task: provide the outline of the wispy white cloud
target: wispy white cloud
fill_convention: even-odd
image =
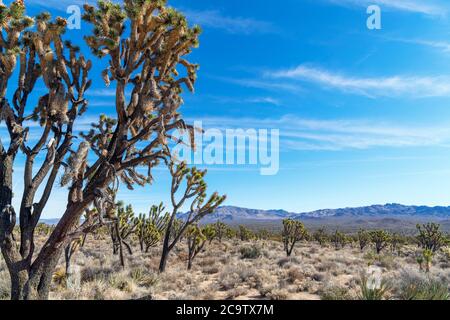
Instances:
[[[278,106],[282,104],[280,100],[270,96],[265,96],[245,97],[227,96],[205,95],[205,98],[212,101],[216,103],[225,104],[265,104]]]
[[[277,91],[281,90],[293,93],[299,93],[303,91],[302,87],[297,84],[286,82],[275,81],[272,79],[265,78],[267,79],[243,78],[232,78],[218,77],[214,77],[214,79],[230,83],[237,84],[237,85],[249,88],[254,88],[272,91]]]
[[[450,147],[450,127],[447,122],[440,125],[426,126],[403,125],[359,119],[329,120],[306,119],[293,116],[286,116],[278,119],[237,118],[231,117],[208,117],[197,119],[189,119],[189,121],[202,120],[204,128],[216,128],[220,129],[233,128],[280,129],[280,142],[284,151],[291,150],[326,150],[333,151],[349,149],[365,149],[383,147],[428,147],[433,146]]]
[[[324,0],[330,3],[345,6],[355,6],[366,7],[374,4],[379,5],[383,7],[395,10],[402,11],[417,13],[426,15],[431,16],[442,16],[446,14],[448,10],[448,8],[443,1],[429,0]]]
[[[206,28],[220,29],[233,34],[243,34],[247,35],[252,34],[263,34],[278,33],[279,29],[270,22],[268,22],[246,17],[234,16],[228,16],[216,10],[205,10],[203,11],[187,9],[180,9],[187,17],[190,22],[194,23]]]
[[[280,79],[289,79],[293,81],[292,86],[296,83],[303,82],[313,83],[328,88],[332,88],[351,93],[360,94],[373,97],[380,96],[395,96],[418,97],[441,97],[450,95],[450,76],[421,76],[399,75],[380,77],[365,77],[351,76],[315,67],[305,65],[301,65],[292,69],[264,72],[265,78]]]
[[[419,39],[396,38],[389,37],[385,37],[384,39],[391,41],[395,41],[400,42],[417,45],[424,46],[440,50],[441,51],[446,53],[450,53],[450,42],[444,41],[435,40]]]

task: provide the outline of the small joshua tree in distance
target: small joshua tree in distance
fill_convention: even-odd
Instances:
[[[430,250],[434,253],[439,250],[442,246],[446,245],[448,241],[445,236],[443,232],[440,231],[440,225],[435,223],[428,223],[420,226],[418,223],[416,227],[419,233],[416,237],[418,243],[421,248]]]
[[[204,232],[205,228],[201,228],[197,225],[192,225],[188,227],[186,232],[188,251],[188,265],[186,269],[191,270],[193,261],[198,254],[202,251],[208,239]]]
[[[291,219],[283,219],[283,226],[282,237],[284,246],[287,256],[291,256],[293,250],[296,243],[307,238],[307,231],[303,224],[299,221]]]
[[[325,228],[321,227],[313,233],[313,239],[318,242],[320,246],[324,246],[329,241],[329,237],[325,230]]]
[[[334,245],[335,249],[337,250],[341,249],[345,247],[348,241],[348,239],[346,235],[344,233],[337,230],[331,235],[331,241]]]
[[[219,241],[221,243],[223,239],[226,235],[228,226],[224,223],[221,221],[217,221],[214,225],[214,227],[217,238]]]
[[[242,225],[239,225],[239,227],[238,234],[241,241],[248,241],[255,237],[252,231],[246,227]]]
[[[163,214],[165,208],[161,202],[159,206],[153,205],[150,209],[148,216],[141,214],[138,219],[138,226],[136,231],[139,241],[140,247],[142,252],[148,252],[150,248],[156,246],[160,241],[165,230],[167,226],[169,215],[168,213]]]
[[[391,238],[390,234],[387,231],[383,230],[375,230],[370,232],[371,241],[373,242],[377,254],[380,254],[382,250],[388,246],[390,242]]]
[[[361,229],[358,232],[357,237],[360,249],[362,251],[364,250],[366,246],[370,244],[371,240],[370,233],[365,230]]]
[[[217,235],[216,230],[214,225],[210,224],[207,224],[209,225],[205,225],[202,229],[202,232],[205,237],[206,237],[209,242],[210,245],[215,238],[216,240]]]

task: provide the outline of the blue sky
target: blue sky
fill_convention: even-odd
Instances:
[[[275,128],[280,130],[280,172],[274,176],[261,176],[258,168],[253,166],[211,167],[207,178],[211,191],[217,190],[228,195],[227,204],[262,209],[284,209],[297,212],[326,208],[367,205],[393,202],[422,205],[450,205],[450,5],[448,1],[404,0],[288,0],[280,2],[248,0],[172,0],[169,4],[184,11],[191,21],[204,27],[200,46],[189,59],[201,65],[195,95],[186,94],[183,115],[190,120],[203,120],[204,125],[234,128]],[[167,200],[169,178],[163,170],[158,170],[155,185],[121,193],[120,198],[135,205],[137,211],[144,212],[151,204]],[[96,81],[89,96],[91,106],[81,123],[85,126],[100,113],[112,114],[112,97],[101,81]],[[29,0],[29,14],[45,9],[56,15],[66,16],[67,5],[86,2],[71,0]],[[366,7],[377,3],[382,9],[382,30],[369,30],[366,26]],[[63,211],[66,189],[57,188],[44,217],[58,217]],[[83,23],[81,30],[68,31],[66,37],[79,44],[91,28]],[[104,62],[95,61],[91,77],[99,79]],[[14,184],[19,191],[22,185],[19,176]]]

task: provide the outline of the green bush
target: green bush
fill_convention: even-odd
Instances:
[[[259,247],[255,246],[249,246],[251,247],[245,246],[247,247],[241,247],[239,251],[242,259],[255,259],[260,257],[261,255],[261,251]]]

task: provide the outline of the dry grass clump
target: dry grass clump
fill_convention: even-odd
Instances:
[[[6,264],[0,254],[0,300],[6,300],[10,298],[10,279],[9,274],[7,270]]]
[[[336,286],[328,286],[323,289],[320,293],[321,300],[352,300],[353,296],[350,294],[348,289],[344,287]]]
[[[285,267],[286,264],[291,264],[289,265],[295,264],[299,264],[300,262],[300,260],[298,258],[294,257],[290,256],[292,257],[284,257],[280,259],[279,259],[277,263],[279,267]]]
[[[427,275],[410,269],[408,270],[404,269],[401,273],[398,279],[395,281],[394,294],[397,299],[404,300],[449,300],[450,296],[449,288],[447,283],[430,275]]]
[[[292,267],[287,271],[286,276],[286,278],[289,283],[293,284],[300,281],[304,280],[305,277],[303,273],[299,267]]]
[[[218,281],[220,285],[223,290],[227,290],[234,289],[243,282],[254,282],[259,278],[255,270],[244,263],[237,263],[239,264],[225,266],[225,267],[220,273],[218,277]]]

